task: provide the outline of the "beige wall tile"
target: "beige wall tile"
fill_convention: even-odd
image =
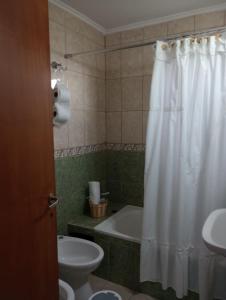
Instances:
[[[224,26],[224,12],[211,12],[213,13],[204,14],[195,16],[195,29],[198,30],[211,28],[220,26]]]
[[[97,77],[96,81],[97,87],[97,95],[96,110],[99,111],[105,112],[106,108],[105,101],[105,80],[103,79],[98,79]]]
[[[139,29],[135,29],[121,32],[121,44],[126,44],[134,42],[142,41],[144,38],[144,32],[143,28],[137,28]]]
[[[50,20],[62,25],[64,25],[64,10],[63,10],[55,5],[51,3],[48,3],[49,9],[49,18]]]
[[[64,60],[66,61],[66,65],[69,72],[70,71],[82,74],[84,73],[83,70],[83,61],[82,63],[81,57],[74,57],[72,58]]]
[[[144,63],[143,68],[143,74],[146,75],[151,75],[153,71],[154,62],[154,58],[155,52],[153,46],[154,45],[147,45],[149,46],[145,46],[142,48],[143,52],[143,59]]]
[[[111,47],[120,45],[121,39],[121,34],[119,31],[118,33],[114,33],[106,35],[105,40],[106,47]]]
[[[104,35],[93,27],[88,24],[84,22],[83,22],[80,29],[82,34],[90,40],[91,40],[100,47],[97,48],[104,47],[105,42]]]
[[[107,53],[106,56],[106,78],[108,79],[119,78],[120,76],[120,66],[121,62],[120,55],[120,51],[118,51],[116,52]]]
[[[66,31],[66,53],[79,53],[84,51],[84,45],[83,40],[84,40],[83,36],[79,33],[75,33],[72,31],[68,29]]]
[[[137,144],[142,143],[142,111],[130,111],[128,112],[123,112],[122,115],[122,142],[125,143],[135,143]]]
[[[97,100],[97,95],[98,91],[97,86],[97,79],[93,77],[89,76],[85,76],[83,77],[84,81],[83,85],[84,89],[84,99],[85,109],[87,110],[91,110],[95,111],[96,110]]]
[[[195,30],[195,17],[191,16],[193,17],[187,17],[182,19],[178,19],[173,21],[168,22],[168,34],[174,34],[186,32],[191,32]]]
[[[122,97],[121,84],[121,79],[113,79],[111,80],[106,80],[106,110],[109,111],[121,111],[122,109],[122,105],[121,101]]]
[[[84,75],[97,76],[97,65],[96,58],[94,54],[91,55],[83,56],[80,57],[80,59],[82,66],[82,71]]]
[[[66,125],[64,125],[60,127],[53,126],[54,135],[54,149],[58,150],[67,148],[69,147],[68,128],[68,124],[64,124]]]
[[[64,18],[65,20],[65,28],[70,29],[75,33],[81,32],[82,34],[82,30],[83,24],[84,22],[80,19],[76,17],[70,13],[69,12],[65,12]]]
[[[51,21],[49,25],[50,41],[50,46],[53,51],[59,54],[65,54],[65,33],[64,28],[63,26]]]
[[[122,77],[137,76],[142,76],[143,74],[143,49],[139,47],[140,48],[136,48],[124,50],[121,51],[121,75]]]
[[[147,128],[148,116],[149,112],[147,111],[143,111],[143,122],[142,127],[143,125],[142,134],[142,143],[146,144],[146,138]]]
[[[87,111],[85,115],[85,144],[87,145],[91,145],[105,142],[105,113],[103,112],[101,112]]]
[[[96,73],[97,77],[104,79],[105,79],[105,54],[97,54],[96,57],[96,61],[97,75]]]
[[[83,83],[84,85],[84,79],[82,75],[74,72],[67,72],[68,83],[68,87],[70,91],[71,95],[71,110],[75,111],[78,110],[82,110],[85,108],[84,97],[84,88]]]
[[[145,110],[149,110],[150,104],[150,96],[151,80],[151,76],[144,76],[143,79],[143,98],[142,109]]]
[[[106,119],[107,127],[107,142],[110,143],[121,143],[122,136],[122,113],[120,112],[110,112],[106,114],[107,120]]]
[[[160,24],[153,25],[145,27],[144,28],[144,39],[151,39],[163,37],[167,36],[167,23],[162,23]]]
[[[140,110],[142,110],[142,77],[133,77],[129,78],[126,78],[122,79],[122,107],[123,111]]]
[[[80,146],[84,145],[85,141],[85,129],[84,116],[84,112],[82,111],[73,111],[72,109],[71,113],[71,117],[68,125],[69,129],[69,147],[73,147]]]
[[[104,46],[104,36],[94,28],[72,15],[57,8],[51,12],[50,28],[51,50],[51,60],[55,60],[62,63],[67,66],[68,71],[64,73],[65,80],[71,93],[71,117],[69,122],[60,128],[54,129],[55,149],[59,149],[84,145],[101,143],[105,142],[105,129],[106,131],[105,116],[105,55],[96,55],[75,57],[67,60],[63,58],[63,54],[68,53],[73,53],[98,49]],[[64,21],[60,20],[62,15],[64,16]],[[53,72],[53,76],[58,75]]]

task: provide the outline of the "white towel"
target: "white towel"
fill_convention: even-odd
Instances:
[[[64,124],[69,120],[70,116],[70,92],[67,87],[63,84],[61,83],[57,83],[53,91],[54,103],[54,117],[53,121],[54,125],[59,126],[63,125]]]

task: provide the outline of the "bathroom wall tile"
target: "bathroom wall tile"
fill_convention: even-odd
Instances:
[[[187,18],[179,19],[168,22],[168,33],[169,35],[174,34],[186,32],[191,32],[195,30],[195,17],[185,17]]]
[[[49,26],[50,34],[50,49],[59,54],[65,54],[65,33],[64,28],[63,26],[51,21],[50,22]]]
[[[85,144],[85,129],[84,116],[84,112],[82,111],[73,111],[72,109],[71,114],[71,116],[68,127],[69,127],[69,146],[70,148],[78,146],[81,146]]]
[[[106,108],[105,101],[105,81],[106,80],[97,78],[96,80],[97,90],[97,95],[96,110],[99,111],[105,112]]]
[[[105,236],[95,233],[94,238],[94,240],[97,244],[101,246],[104,251],[104,257],[102,262],[95,272],[95,275],[99,276],[105,279],[110,279],[111,266],[110,263],[110,243],[108,239],[106,238],[105,240]]]
[[[75,111],[77,110],[81,110],[85,108],[84,101],[84,77],[80,74],[73,72],[67,72],[68,83],[68,87],[70,91],[71,95],[71,102],[70,104],[71,110]]]
[[[144,27],[144,39],[154,39],[164,37],[168,36],[167,35],[167,23],[160,23],[162,24],[157,24]]]
[[[62,25],[64,25],[64,10],[63,10],[55,5],[49,2],[48,4],[49,10],[49,18],[50,20]]]
[[[122,117],[122,142],[125,143],[138,143],[136,144],[142,143],[142,112],[140,111],[131,111],[127,112],[123,112]]]
[[[98,133],[97,144],[101,144],[106,142],[106,116],[105,112],[97,112],[97,129]]]
[[[139,28],[137,29],[129,30],[121,32],[121,44],[126,44],[135,42],[142,41],[144,37],[144,32],[143,28]]]
[[[145,144],[146,142],[147,125],[148,120],[148,116],[149,112],[147,111],[143,111],[143,123],[142,138],[142,143]]]
[[[124,155],[124,152],[122,151],[107,151],[106,161],[107,173],[108,182],[107,183],[112,181],[121,183],[120,182],[122,181],[122,167]]]
[[[68,148],[69,143],[68,136],[68,124],[66,124],[60,127],[59,128],[54,126],[53,128],[54,130],[54,149],[58,150],[59,149],[63,149]]]
[[[121,100],[122,96],[121,85],[121,79],[113,79],[111,80],[106,80],[106,107],[107,111],[121,111],[122,109],[122,105]]]
[[[121,61],[120,55],[120,51],[116,51],[116,52],[107,53],[106,56],[106,78],[109,79],[118,78],[120,77]]]
[[[75,33],[72,31],[68,29],[66,31],[66,53],[79,53],[83,51],[84,51],[83,38],[83,36],[79,33]]]
[[[105,62],[105,54],[100,54],[96,55],[96,73],[97,77],[104,79],[105,79],[105,67],[106,69]]]
[[[153,77],[149,76],[144,76],[143,79],[143,96],[142,109],[146,111],[147,110],[149,110],[150,104],[150,96],[151,82],[151,78]]]
[[[85,145],[91,145],[103,143],[105,142],[105,113],[103,112],[101,112],[87,111],[85,115]]]
[[[112,281],[117,283],[128,287],[135,290],[138,289],[139,275],[139,252],[135,249],[126,245],[122,245],[116,241],[120,241],[118,239],[114,239],[114,242],[111,242],[110,249],[110,259],[111,269],[110,278]]]
[[[122,123],[122,113],[120,112],[110,112],[108,113],[106,118],[107,118],[106,122],[107,126],[106,125],[107,138],[107,142],[110,143],[121,143]]]
[[[208,29],[210,28],[224,26],[224,12],[213,12],[211,13],[203,14],[195,16],[195,29],[197,30]]]
[[[58,234],[67,234],[67,222],[70,220],[83,213],[87,204],[86,196],[87,194],[88,181],[95,180],[103,182],[103,179],[106,178],[106,164],[105,155],[102,151],[97,153],[90,153],[85,155],[74,157],[69,157],[61,159],[57,159],[55,162],[56,180],[57,194],[62,200],[59,204],[57,208],[57,220]]]
[[[111,47],[120,45],[121,39],[121,34],[122,33],[119,32],[115,33],[109,34],[105,36],[105,41],[106,47]]]
[[[109,201],[119,203],[123,203],[121,188],[121,184],[119,180],[107,180],[107,190],[110,194],[109,197]],[[124,202],[125,204],[125,199]]]
[[[149,46],[145,46],[142,48],[143,52],[143,62],[144,60],[143,69],[143,74],[146,75],[151,75],[153,71],[154,61],[154,55],[155,51],[154,50],[153,45],[147,45]]]
[[[81,56],[80,59],[82,64],[83,72],[84,75],[87,75],[96,77],[97,75],[97,62],[95,56],[96,55],[89,55],[85,56]]]
[[[134,184],[139,184],[143,185],[144,177],[144,152],[131,152],[123,151],[122,153],[118,154],[118,158],[119,164],[118,168],[119,168],[120,175],[118,175],[122,184],[124,183],[133,185]]]
[[[94,77],[89,76],[85,76],[83,77],[84,97],[84,101],[85,109],[90,110],[96,110],[98,93],[97,83],[97,79]]]
[[[80,19],[76,17],[70,13],[69,12],[65,12],[64,19],[65,17],[65,28],[72,30],[74,33],[78,33],[78,32],[82,33],[82,27],[84,22]]]
[[[140,110],[142,110],[142,77],[133,77],[129,78],[126,78],[122,79],[122,107],[123,111]]]
[[[93,41],[95,44],[99,45],[99,48],[103,48],[105,43],[104,35],[96,29],[87,23],[85,22],[83,22],[81,28],[81,33],[89,39]]]
[[[141,48],[135,48],[131,49],[123,50],[121,52],[121,75],[122,77],[137,76],[142,76],[143,74],[143,49]]]
[[[76,56],[74,57],[69,59],[65,59],[66,64],[65,64],[67,68],[68,71],[71,71],[82,74],[84,73],[83,70],[83,63],[80,57],[76,57]]]

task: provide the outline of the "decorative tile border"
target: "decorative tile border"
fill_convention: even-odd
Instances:
[[[80,146],[73,148],[64,149],[60,150],[55,150],[55,155],[54,155],[56,159],[59,158],[69,157],[78,156],[90,153],[96,152],[103,151],[106,149],[106,145],[104,144],[96,144],[94,145]]]
[[[123,151],[136,152],[140,152],[145,151],[145,145],[143,144],[106,144],[106,150],[119,151]]]
[[[57,150],[56,149],[54,153],[55,159],[78,156],[90,153],[98,152],[107,150],[116,151],[122,151],[137,152],[141,152],[145,151],[145,145],[143,144],[108,144],[102,143],[104,144],[99,144],[83,146],[78,146],[78,147],[63,149]]]

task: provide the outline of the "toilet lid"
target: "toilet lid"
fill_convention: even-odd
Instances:
[[[121,296],[117,293],[111,290],[105,290],[97,292],[90,297],[89,300],[122,300]]]

